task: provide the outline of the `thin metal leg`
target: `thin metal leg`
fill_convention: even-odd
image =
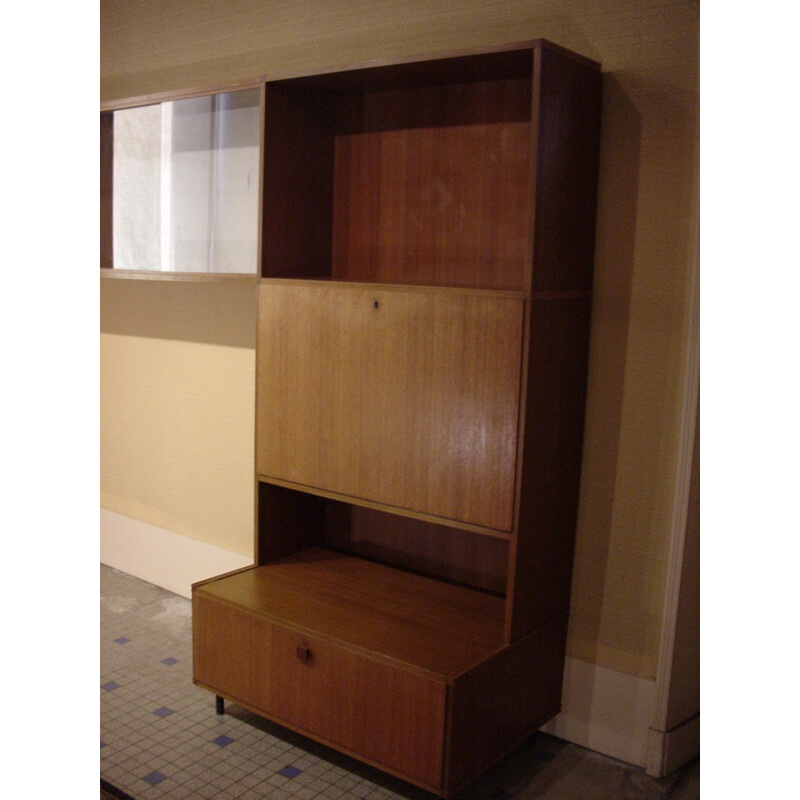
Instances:
[[[216,714],[220,715],[224,714],[224,698],[218,695],[216,697]]]

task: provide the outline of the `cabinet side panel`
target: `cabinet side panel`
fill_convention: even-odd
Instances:
[[[262,276],[291,277],[321,277],[330,275],[333,142],[326,105],[312,92],[290,92],[267,84],[265,89],[263,222],[262,227]]]
[[[534,103],[537,108],[535,210],[534,223],[532,290],[590,290],[592,286],[598,172],[601,84],[601,71],[562,54],[545,48],[541,53],[540,92]]]
[[[584,424],[590,309],[590,299],[532,300],[530,312],[530,343],[526,413],[517,535],[512,542],[508,597],[507,636],[512,641],[568,608],[578,504]]]
[[[263,624],[255,615],[246,613],[226,603],[203,594],[202,587],[192,591],[194,682],[233,699],[240,699],[260,709],[269,710],[271,702],[270,657],[272,648],[271,629]]]
[[[259,482],[257,493],[258,510],[257,545],[257,564],[264,564],[321,544],[323,540],[326,501],[321,497],[297,492],[281,487]]]
[[[563,614],[505,649],[492,658],[456,679],[451,690],[450,740],[445,775],[445,789],[449,795],[495,762],[559,711],[564,662],[567,616]]]

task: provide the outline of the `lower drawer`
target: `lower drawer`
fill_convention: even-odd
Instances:
[[[263,715],[435,790],[441,788],[447,691],[446,684],[270,621],[251,612],[195,591],[193,601],[194,682],[260,711]]]

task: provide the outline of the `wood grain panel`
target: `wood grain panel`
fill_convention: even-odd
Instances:
[[[526,416],[517,536],[512,543],[509,582],[508,635],[512,642],[568,608],[569,602],[580,481],[586,392],[585,380],[588,351],[590,300],[586,298],[534,299],[530,312],[530,346],[526,398]]]
[[[554,619],[454,681],[452,686],[450,738],[444,784],[448,792],[453,792],[503,755],[560,711],[560,705],[567,621],[566,613]]]
[[[399,668],[307,634],[272,622],[248,608],[219,599],[207,591],[214,583],[196,587],[193,596],[194,681],[309,735],[351,752],[436,790],[441,784],[446,703],[446,683]]]
[[[412,518],[370,508],[328,500],[326,504],[324,542],[328,546],[448,580],[501,594],[506,590],[509,542],[505,539]]]
[[[522,288],[526,250],[531,88],[529,78],[353,94],[337,102],[333,235],[333,276],[340,279],[495,288]]]
[[[530,286],[533,291],[558,290],[591,290],[596,216],[602,76],[600,70],[547,48],[536,50],[536,92],[534,97],[535,199],[535,221],[533,241],[533,269]]]
[[[372,761],[390,768],[431,787],[438,787],[441,781],[446,701],[446,687],[444,683],[373,660],[313,637],[284,628],[274,627],[272,668],[275,679],[271,711],[275,716]],[[308,661],[298,659],[297,648],[308,648]]]
[[[512,523],[523,300],[514,296],[335,284],[263,284],[260,288],[257,435],[257,470],[261,475],[508,532]]]

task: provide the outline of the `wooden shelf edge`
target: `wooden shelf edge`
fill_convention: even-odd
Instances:
[[[231,570],[230,571],[202,579],[191,584],[191,590],[193,591],[200,588],[206,584],[250,570],[257,568],[258,564],[253,564]]]
[[[332,285],[364,289],[373,289],[377,291],[404,291],[442,293],[450,295],[457,294],[476,296],[485,296],[518,300],[526,298],[523,290],[515,288],[490,288],[467,286],[459,286],[407,283],[395,283],[372,281],[354,281],[334,278],[320,277],[299,278],[295,277],[271,277],[260,277],[259,283],[265,285],[280,285],[291,284],[308,287],[324,285]]]

